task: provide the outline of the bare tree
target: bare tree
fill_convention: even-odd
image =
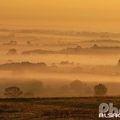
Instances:
[[[23,93],[20,89],[21,88],[15,87],[9,87],[5,89],[4,95],[7,97],[12,98],[16,98],[20,97]]]

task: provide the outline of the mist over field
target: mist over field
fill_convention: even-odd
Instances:
[[[119,95],[119,89],[120,65],[119,61],[120,57],[120,40],[119,42],[120,34],[118,33],[113,33],[107,32],[109,33],[99,32],[87,32],[77,31],[48,29],[0,29],[0,48],[1,48],[0,52],[1,56],[0,63],[0,79],[1,93],[1,97],[4,97],[3,93],[4,89],[10,86],[16,86],[21,88],[24,92],[24,97],[28,95],[32,96],[41,97],[57,97],[90,96],[94,96],[94,86],[97,84],[105,84],[108,89],[107,95]],[[75,88],[78,81],[78,89]],[[75,82],[74,87],[70,86]]]
[[[23,0],[0,0],[0,120],[74,120],[97,120],[101,118],[120,118],[120,77],[120,4],[120,0],[46,0],[31,0],[27,1]]]

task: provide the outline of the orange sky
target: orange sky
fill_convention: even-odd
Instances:
[[[4,25],[25,25],[27,24],[32,26],[36,25],[41,26],[61,26],[69,27],[80,28],[84,30],[91,30],[96,31],[94,30],[107,31],[112,31],[119,32],[120,28],[120,9],[119,4],[120,6],[120,0],[30,0],[26,2],[26,0],[0,0],[0,23]]]

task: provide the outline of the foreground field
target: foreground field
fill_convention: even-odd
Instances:
[[[0,120],[98,120],[98,108],[100,103],[105,102],[107,103],[111,102],[115,103],[113,104],[119,108],[120,108],[120,97],[99,97],[101,98],[93,97],[85,97],[81,98],[42,98],[24,99],[0,99]]]

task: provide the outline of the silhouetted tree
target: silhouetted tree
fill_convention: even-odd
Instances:
[[[74,80],[74,81],[70,83],[70,87],[71,89],[76,91],[80,90],[83,86],[82,82],[79,80]]]
[[[85,95],[84,91],[85,87],[84,89],[84,84],[79,80],[73,80],[75,81],[71,82],[70,87],[71,95],[76,97]]]
[[[37,80],[33,80],[29,81],[29,82],[26,86],[28,89],[29,87],[28,91],[33,91],[31,92],[35,95],[34,96],[38,95],[37,96],[42,94],[44,89],[44,86],[42,82]]]
[[[20,89],[21,88],[15,87],[9,87],[5,89],[5,91],[4,95],[7,97],[12,98],[16,98],[20,97],[23,93]]]
[[[102,84],[99,84],[94,87],[94,91],[96,96],[102,96],[106,95],[107,91],[107,87],[106,86]]]

